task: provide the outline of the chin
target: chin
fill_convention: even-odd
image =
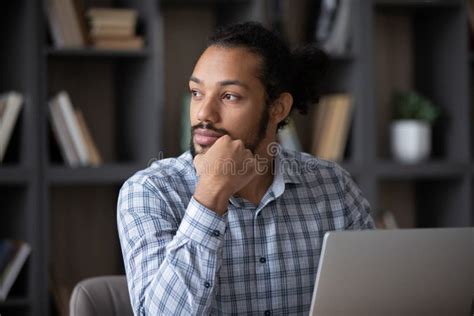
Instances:
[[[208,147],[204,147],[200,145],[194,144],[196,143],[191,142],[190,147],[190,151],[193,157],[194,157],[199,154],[204,154],[210,148]]]

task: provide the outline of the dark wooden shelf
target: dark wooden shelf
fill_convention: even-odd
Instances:
[[[459,5],[460,1],[444,0],[375,0],[375,4],[378,6],[397,7],[423,7],[421,8],[430,7],[453,7]]]
[[[30,173],[26,168],[14,166],[10,166],[6,165],[8,166],[0,166],[0,184],[20,184],[28,182]]]
[[[374,171],[378,177],[399,179],[424,178],[438,178],[461,177],[466,175],[466,171],[469,170],[469,163],[455,163],[439,161],[430,161],[417,164],[403,164],[392,161],[381,161],[375,164]]]
[[[50,166],[47,170],[47,178],[51,184],[120,184],[136,172],[146,167],[133,164],[104,164],[103,166],[97,167],[83,167],[71,168],[66,166],[58,165]]]
[[[13,297],[15,298],[7,298],[7,300],[5,301],[0,301],[0,307],[10,307],[8,308],[15,307],[29,307],[31,304],[31,300],[30,300],[26,298],[16,297],[18,298]]]
[[[251,0],[162,0],[161,3],[163,7],[175,7],[196,6],[201,5],[208,6],[217,5],[240,4],[246,4],[251,2]]]
[[[330,55],[329,57],[331,62],[336,63],[346,63],[354,61],[356,58],[353,54],[353,53],[348,52],[350,53],[346,53],[334,55]]]
[[[119,58],[143,58],[148,56],[150,54],[146,48],[142,50],[111,50],[105,49],[83,48],[70,48],[66,49],[48,48],[45,52],[47,56],[56,57],[96,57]]]

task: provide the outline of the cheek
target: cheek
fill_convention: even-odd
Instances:
[[[198,123],[197,115],[198,107],[198,106],[191,101],[189,107],[188,113],[191,124],[193,126]]]
[[[257,111],[243,111],[240,113],[230,113],[224,122],[226,122],[229,129],[229,132],[233,133],[235,137],[241,138],[248,138],[258,132],[259,125],[260,113]]]

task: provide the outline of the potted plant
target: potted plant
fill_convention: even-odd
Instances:
[[[394,120],[391,125],[391,146],[392,154],[397,161],[404,163],[417,163],[429,157],[431,150],[431,124],[436,120],[440,113],[439,108],[426,98],[414,91],[398,92],[392,96],[393,116]]]

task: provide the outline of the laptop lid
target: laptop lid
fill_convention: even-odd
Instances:
[[[441,229],[374,230],[330,232],[325,235],[311,307],[309,315],[470,315],[474,294],[474,228],[448,228]]]

